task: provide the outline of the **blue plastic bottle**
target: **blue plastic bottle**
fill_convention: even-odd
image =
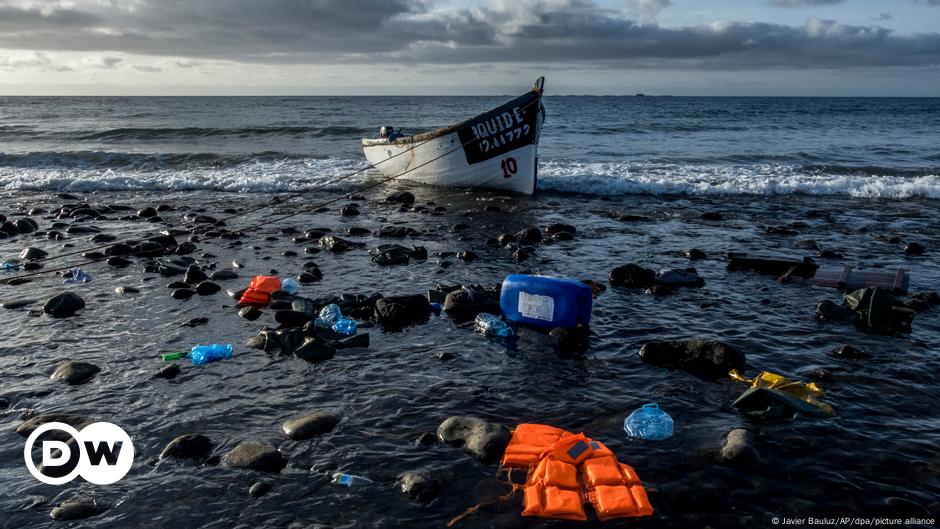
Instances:
[[[590,322],[592,303],[592,289],[580,281],[571,279],[532,275],[513,274],[506,277],[502,285],[500,300],[500,307],[504,317],[510,322],[539,328],[550,329],[557,327],[574,328],[579,324],[586,325]]]
[[[332,477],[331,483],[342,486],[349,487],[373,484],[373,481],[365,477],[342,473],[334,473]]]
[[[290,294],[295,294],[299,291],[300,287],[298,281],[291,277],[286,277],[281,280],[281,290]]]
[[[201,365],[220,360],[231,358],[233,355],[233,348],[231,344],[213,344],[211,345],[198,345],[193,347],[189,356],[194,365]]]
[[[352,335],[356,334],[357,328],[357,323],[354,319],[343,316],[339,316],[341,317],[333,324],[331,328],[334,332],[345,335]]]
[[[18,262],[10,261],[4,261],[0,267],[3,270],[8,272],[13,271],[20,271],[20,265]]]
[[[333,324],[337,322],[342,316],[339,306],[335,304],[330,304],[322,308],[318,316],[315,321],[316,326],[331,328]]]
[[[68,285],[80,284],[89,282],[93,279],[90,275],[86,273],[80,268],[70,269],[66,274],[66,278],[63,282],[63,284]]]
[[[649,403],[636,410],[624,420],[624,429],[628,436],[641,439],[653,440],[655,441],[667,439],[673,435],[674,427],[674,421],[668,414],[660,409],[657,403]]]
[[[507,338],[515,336],[514,330],[497,316],[486,313],[479,313],[475,320],[475,326],[476,330],[486,335]]]

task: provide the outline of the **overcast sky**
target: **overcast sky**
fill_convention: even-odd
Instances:
[[[143,94],[508,94],[523,90],[539,75],[546,75],[548,94],[801,95],[940,96],[940,0],[275,0],[0,0],[0,94]]]

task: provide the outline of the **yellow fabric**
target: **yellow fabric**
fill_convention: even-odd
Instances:
[[[728,375],[734,380],[750,384],[752,388],[761,388],[777,390],[809,403],[829,413],[834,414],[832,406],[817,399],[824,394],[823,390],[813,382],[807,383],[787,378],[775,373],[764,371],[752,379],[747,379],[736,370],[731,370]]]

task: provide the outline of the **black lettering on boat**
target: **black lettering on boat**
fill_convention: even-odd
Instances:
[[[539,94],[530,92],[491,111],[470,120],[461,125],[457,132],[460,142],[464,147],[464,153],[469,164],[476,164],[502,155],[535,142],[536,121],[539,109]]]

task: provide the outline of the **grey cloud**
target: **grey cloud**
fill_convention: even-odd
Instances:
[[[662,10],[671,5],[671,0],[630,0],[629,3],[633,11],[640,20],[647,21],[653,21]]]
[[[863,66],[924,66],[940,64],[940,33],[901,35],[879,26],[855,26],[811,18],[803,27],[757,22],[723,22],[687,27],[662,27],[644,22],[590,0],[490,0],[479,7],[439,9],[424,0],[217,0],[209,3],[180,0],[137,0],[132,10],[91,0],[74,0],[58,16],[56,7],[44,13],[21,9],[20,30],[0,32],[0,47],[25,49],[109,52],[115,51],[175,58],[177,67],[194,67],[202,59],[220,59],[252,63],[349,64],[353,63],[455,65],[474,63],[523,63],[536,65],[575,62],[584,67],[684,67],[718,69],[811,67],[840,68]],[[668,4],[667,0],[643,0],[652,14]],[[2,9],[18,9],[1,1]],[[830,3],[834,0],[819,0],[810,3]]]

